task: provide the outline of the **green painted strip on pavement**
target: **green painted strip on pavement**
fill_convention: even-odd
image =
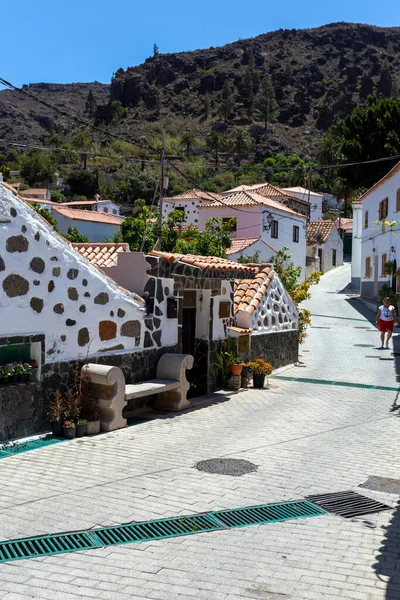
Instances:
[[[351,387],[361,389],[375,390],[382,391],[389,391],[400,392],[400,387],[382,386],[369,384],[365,384],[353,382],[350,382],[327,380],[308,378],[304,378],[284,376],[276,375],[273,379],[291,381],[303,383],[317,384],[324,385],[346,387]]]

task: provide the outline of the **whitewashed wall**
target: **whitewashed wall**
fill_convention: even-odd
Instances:
[[[90,339],[90,354],[113,349],[124,351],[134,351],[143,347],[145,310],[141,301],[124,291],[76,252],[26,203],[0,184],[0,216],[8,215],[9,223],[0,222],[0,315],[0,336],[38,333],[45,334],[46,361],[65,361],[86,353]]]
[[[224,339],[226,336],[225,329],[224,325],[227,325],[229,320],[233,317],[232,287],[232,282],[228,280],[221,280],[221,294],[213,297],[213,325],[212,338],[213,340]],[[231,313],[229,318],[219,318],[219,308],[220,302],[231,302]]]
[[[111,224],[92,221],[86,221],[67,218],[55,211],[51,212],[57,223],[57,228],[60,233],[64,234],[68,233],[69,228],[74,227],[82,234],[86,235],[91,242],[104,242],[109,238],[114,236],[115,233],[119,233],[121,229],[121,224]]]

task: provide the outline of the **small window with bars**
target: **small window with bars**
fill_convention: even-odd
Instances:
[[[367,229],[369,224],[368,211],[369,210],[366,210],[364,216],[364,228]]]
[[[379,205],[379,220],[385,220],[388,214],[388,198],[386,198],[380,202]]]
[[[278,237],[278,228],[279,224],[277,220],[273,220],[271,224],[271,238],[277,239]]]
[[[297,226],[293,226],[293,242],[298,243],[299,241],[299,227]]]
[[[365,260],[365,277],[368,278],[371,276],[371,258],[369,257],[368,256]]]

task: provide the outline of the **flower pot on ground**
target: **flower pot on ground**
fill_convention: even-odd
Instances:
[[[265,377],[271,374],[273,370],[272,366],[261,358],[257,358],[256,360],[248,363],[249,370],[253,376],[253,387],[261,390],[264,386],[265,381]],[[267,381],[268,384],[268,378]]]
[[[87,433],[87,420],[85,419],[80,419],[77,424],[76,431],[76,437],[82,437],[86,435]]]
[[[100,420],[96,420],[90,421],[90,419],[87,423],[87,435],[94,435],[100,433]]]
[[[231,374],[235,376],[239,376],[241,374],[243,367],[244,366],[240,363],[237,364],[235,363],[230,364]]]
[[[266,377],[265,374],[258,374],[254,373],[253,376],[253,387],[257,389],[262,389],[264,388],[265,378]]]
[[[52,435],[56,437],[62,437],[63,433],[63,427],[62,423],[57,421],[52,421],[54,422],[51,422]]]
[[[64,438],[68,439],[72,439],[76,437],[76,426],[74,422],[69,420],[68,420],[64,422],[63,426],[63,430]]]

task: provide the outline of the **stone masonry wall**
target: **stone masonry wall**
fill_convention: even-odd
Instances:
[[[265,334],[253,335],[250,338],[250,361],[260,357],[270,363],[275,369],[298,361],[298,330],[291,330]]]

